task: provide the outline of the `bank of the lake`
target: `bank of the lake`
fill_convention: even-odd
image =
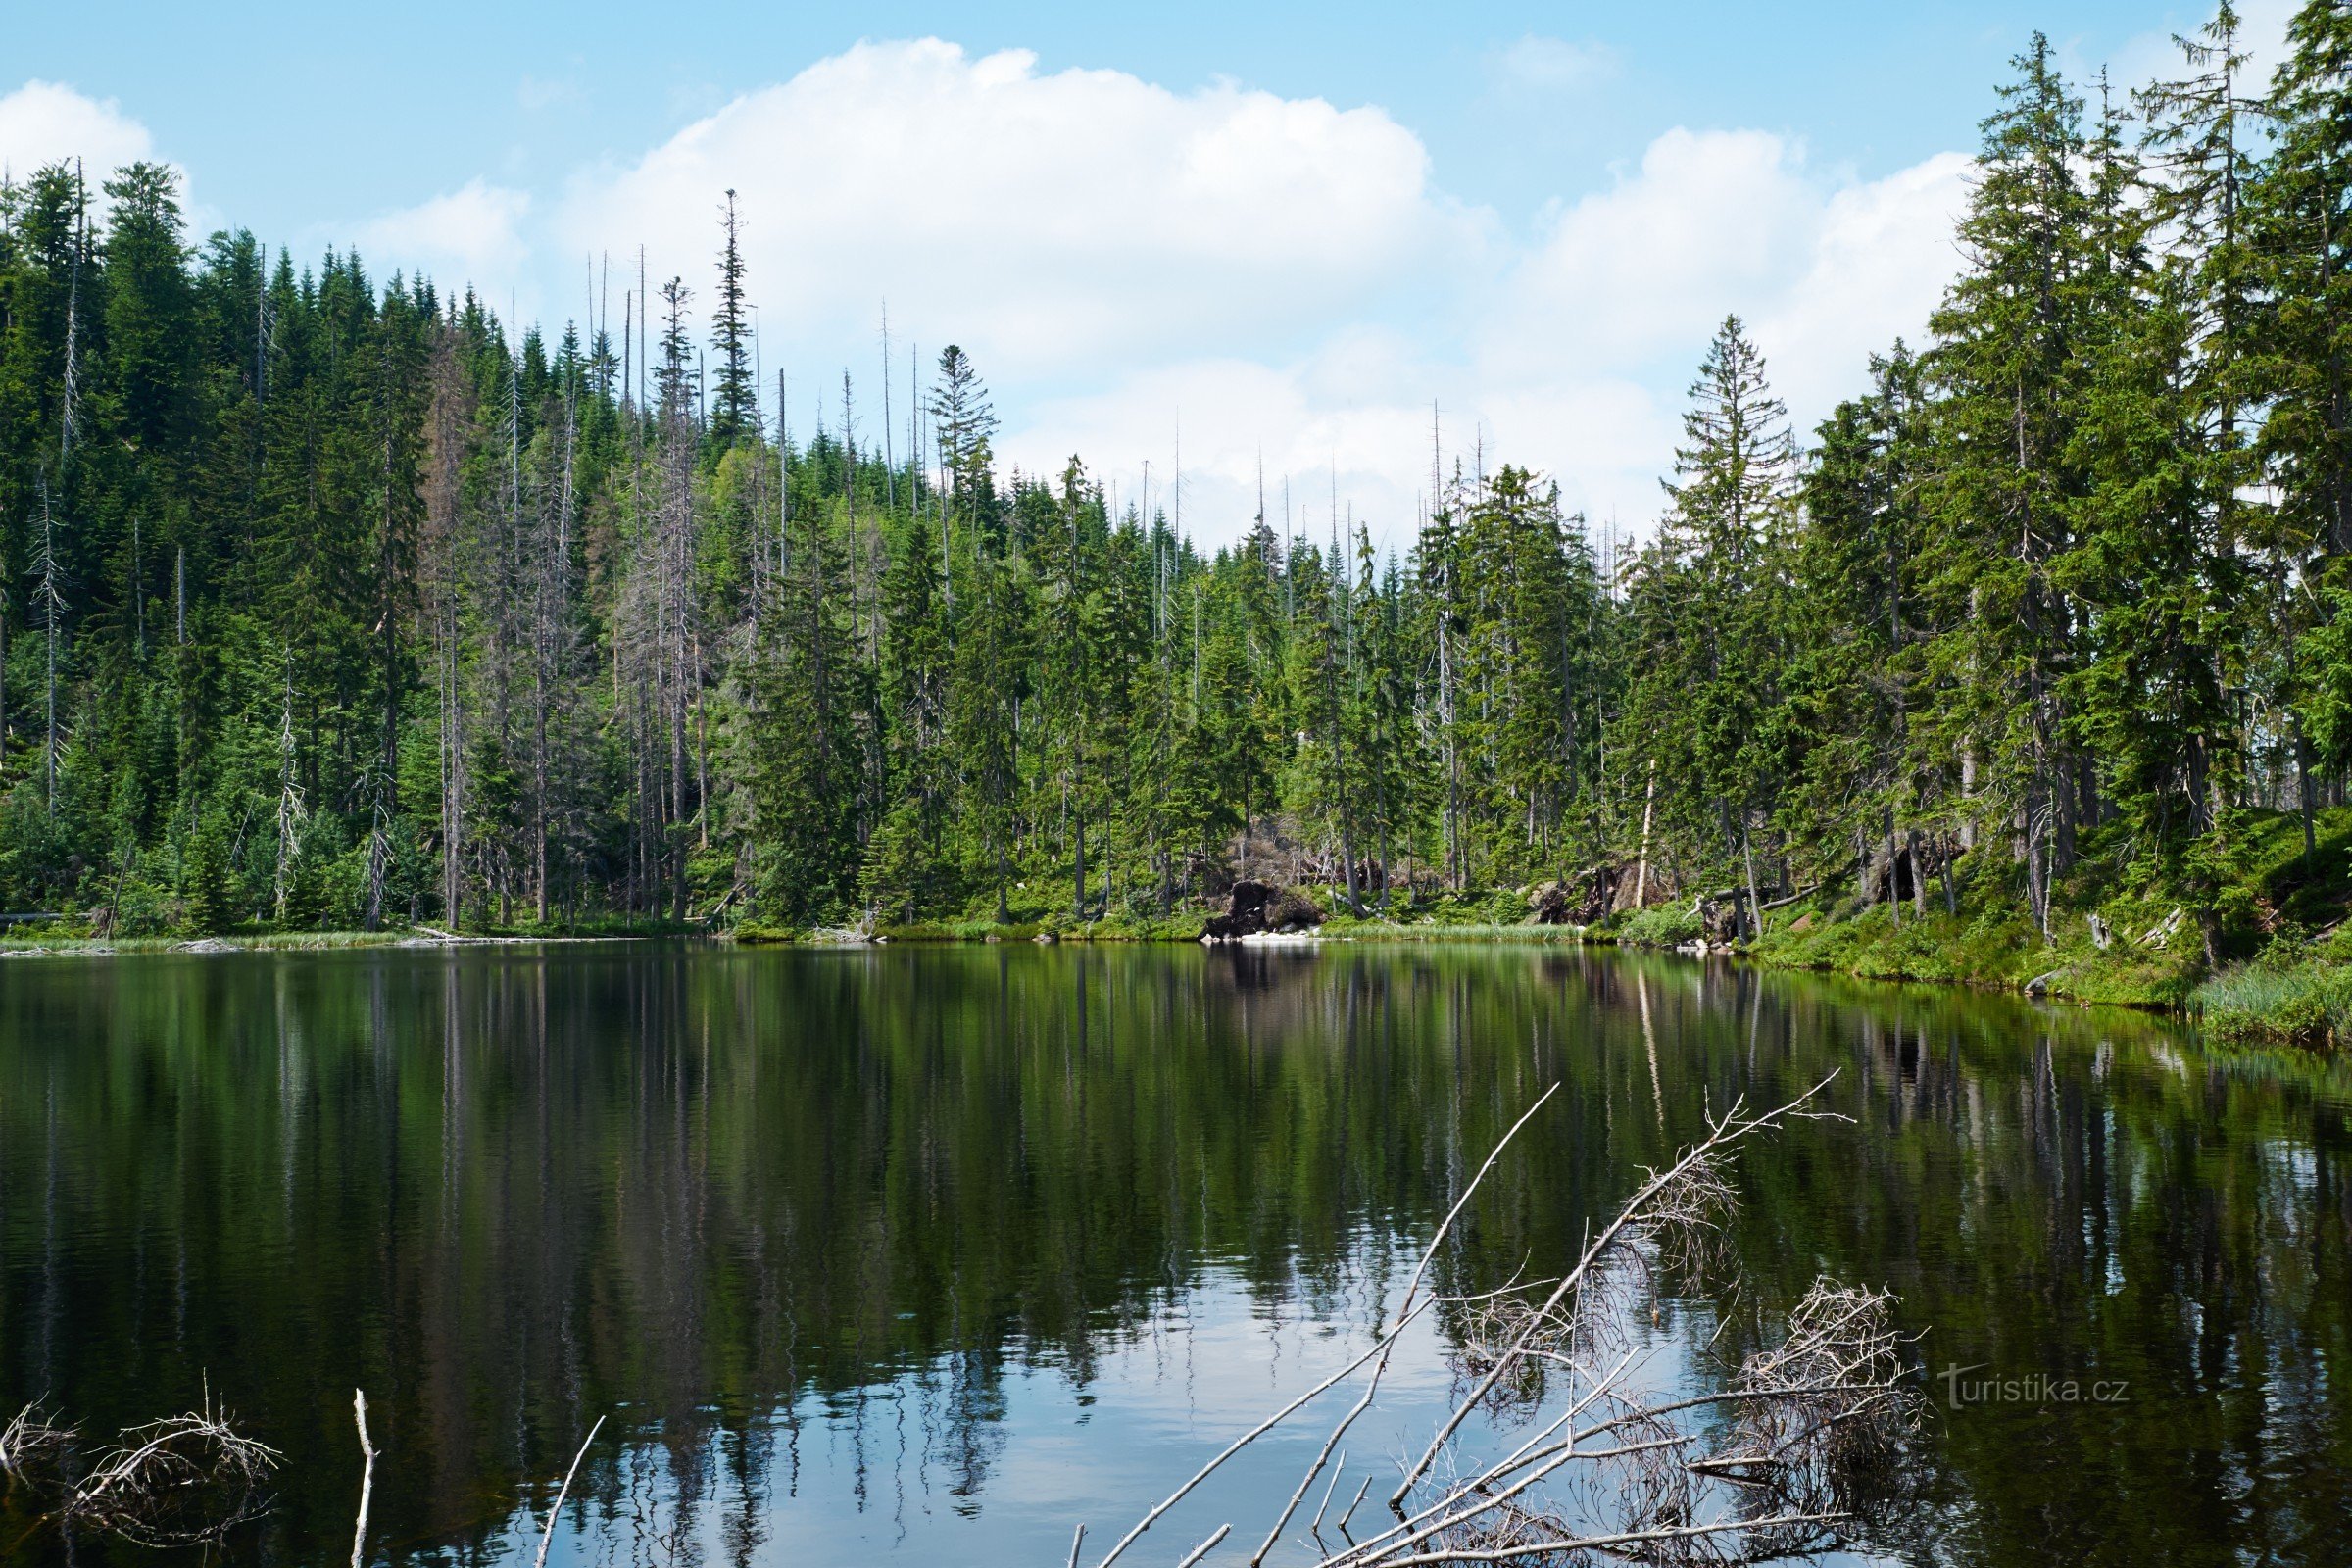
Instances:
[[[2028,919],[2008,867],[1956,880],[1949,901],[1934,886],[1894,906],[1818,888],[1766,908],[1762,937],[1716,948],[1772,968],[1834,974],[1877,982],[1949,985],[2186,1015],[2227,1044],[2336,1051],[2352,1038],[2352,810],[2322,812],[2315,847],[2307,853],[2292,817],[2254,823],[2240,880],[2211,898],[2233,924],[2227,938],[2242,955],[2218,966],[2207,961],[2203,929],[2177,894],[2117,891],[2111,869],[2090,858],[2056,905],[2047,938]],[[1162,914],[1130,911],[1085,919],[1031,900],[999,918],[986,914],[854,927],[787,928],[747,921],[728,926],[599,922],[457,931],[417,925],[368,932],[248,929],[223,935],[106,937],[72,919],[0,934],[0,957],[326,950],[521,942],[710,938],[736,946],[1056,943],[1116,945],[1200,942],[1213,909],[1181,905]],[[1541,923],[1527,915],[1530,888],[1400,897],[1390,914],[1351,915],[1340,888],[1302,888],[1324,913],[1314,939],[1369,943],[1571,945],[1681,952],[1704,947],[1708,931],[1696,908],[1664,903],[1590,925]]]
[[[2053,889],[2047,934],[2031,919],[2020,868],[2000,858],[1962,858],[1962,873],[1940,887],[1934,879],[1895,901],[1865,899],[1852,889],[1823,886],[1766,914],[1764,934],[1746,948],[1764,964],[1883,980],[1946,982],[2084,1002],[2188,1013],[2223,1041],[2335,1050],[2352,1034],[2352,808],[2317,811],[2308,826],[2296,813],[2241,812],[2229,850],[2195,881],[2166,883],[2133,864],[2133,845],[2110,829],[2086,837],[2079,860]]]
[[[168,928],[131,934],[114,934],[102,917],[79,911],[31,920],[16,917],[0,927],[0,958],[339,951],[383,948],[432,948],[482,945],[621,941],[710,937],[713,928],[707,923],[596,918],[587,920],[467,925],[454,930],[430,923],[388,923],[375,929],[311,929],[250,924],[209,931]]]
[[[1936,902],[1896,908],[1811,896],[1767,912],[1763,937],[1715,949],[1771,967],[1894,984],[1927,983],[2185,1015],[2230,1043],[2333,1051],[2352,1038],[2352,933],[2334,920],[2316,938],[2286,915],[2253,956],[2216,967],[2207,961],[2200,933],[2179,903],[2145,895],[2078,904],[2056,916],[2046,939],[2011,901],[1971,896],[1954,911]],[[1703,947],[1704,929],[1696,913],[1677,906],[1660,906],[1586,927],[1498,918],[1524,903],[1524,889],[1430,901],[1398,919],[1348,915],[1337,890],[1316,889],[1327,912],[1315,939],[1362,943],[1564,945],[1674,952]],[[724,935],[750,946],[813,943],[1192,943],[1201,940],[1208,910],[1179,910],[1164,916],[1072,919],[1064,912],[1029,912],[1002,922],[984,916],[852,929],[807,930],[745,926]]]

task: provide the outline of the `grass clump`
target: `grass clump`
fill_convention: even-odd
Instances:
[[[2339,1049],[2352,1039],[2352,934],[2340,929],[2316,943],[2289,925],[2249,963],[2216,974],[2194,989],[2191,1007],[2216,1037],[2235,1043],[2284,1044],[2317,1050]]]

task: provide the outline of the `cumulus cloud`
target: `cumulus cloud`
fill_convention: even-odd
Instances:
[[[842,365],[856,369],[863,430],[880,432],[878,316],[887,298],[894,340],[894,437],[905,439],[906,343],[965,345],[997,391],[1005,460],[1051,473],[1076,452],[1125,499],[1172,506],[1181,438],[1184,522],[1211,544],[1238,536],[1255,510],[1260,463],[1274,512],[1289,479],[1293,522],[1320,538],[1337,496],[1386,543],[1406,544],[1429,480],[1433,405],[1451,460],[1522,463],[1558,476],[1568,504],[1638,532],[1654,516],[1688,381],[1709,335],[1727,312],[1747,318],[1801,429],[1862,384],[1866,357],[1903,334],[1916,339],[1957,262],[1949,238],[1972,166],[1953,152],[1872,180],[1813,162],[1800,142],[1760,130],[1667,129],[1601,190],[1507,218],[1454,199],[1436,182],[1424,143],[1386,112],[1217,83],[1179,92],[1113,70],[1046,71],[1024,50],[981,55],[926,39],[859,45],[698,116],[644,155],[587,167],[540,195],[479,177],[415,206],[317,236],[357,243],[375,274],[417,270],[556,325],[599,252],[633,285],[640,243],[652,282],[682,274],[705,317],[725,191],[736,191],[766,368],[821,387],[830,424]],[[34,82],[0,100],[0,151],[21,169],[70,149],[103,163],[151,154],[143,126],[70,89]],[[1615,66],[1604,51],[1531,34],[1490,59],[1498,90],[1574,91]]]
[[[1946,152],[1881,180],[1837,188],[1822,206],[1801,270],[1790,282],[1755,306],[1750,317],[1757,341],[1768,357],[1779,392],[1805,423],[1827,414],[1837,399],[1860,391],[1862,368],[1871,354],[1886,350],[1898,335],[1920,347],[1926,323],[1960,263],[1953,232],[1967,203],[1974,161]]]
[[[478,177],[456,190],[430,198],[416,206],[382,215],[361,223],[351,239],[372,271],[386,277],[395,270],[412,275],[421,272],[433,277],[445,291],[458,292],[471,284],[504,313],[506,296],[515,283],[518,260],[526,249],[522,223],[532,205],[527,193],[491,184]]]
[[[880,299],[891,299],[893,318],[929,343],[955,336],[999,374],[1023,379],[1085,373],[1134,355],[1258,346],[1455,262],[1484,243],[1479,221],[1433,191],[1423,144],[1382,111],[1281,97],[1225,83],[1180,94],[1113,70],[1041,72],[1025,50],[972,57],[949,42],[861,44],[699,120],[634,164],[588,172],[570,190],[555,226],[570,254],[627,253],[644,241],[658,275],[708,276],[721,192],[733,188],[746,218],[745,248],[771,331],[819,342],[846,320],[869,333]]]
[[[1443,419],[1446,460],[1531,465],[1559,478],[1566,504],[1633,534],[1652,521],[1677,436],[1684,390],[1707,339],[1728,313],[1744,317],[1801,431],[1861,386],[1867,358],[1904,335],[1917,342],[1957,263],[1951,228],[1966,201],[1971,161],[1946,153],[1875,181],[1811,171],[1799,147],[1768,133],[1667,131],[1617,184],[1550,213],[1499,278],[1459,280],[1446,306],[1467,323],[1453,340],[1333,318],[1309,349],[1285,360],[1232,356],[1166,363],[1035,407],[1004,447],[1036,466],[1074,448],[1110,466],[1133,494],[1147,455],[1165,482],[1181,415],[1189,513],[1212,538],[1230,537],[1252,512],[1257,454],[1275,476],[1294,475],[1322,535],[1334,483],[1388,543],[1404,544],[1428,485],[1432,416]]]
[[[93,193],[107,174],[122,165],[155,158],[153,138],[145,125],[123,114],[116,100],[95,100],[60,83],[33,80],[0,97],[0,163],[19,180],[47,164],[81,159]]]
[[[1510,282],[1501,311],[1488,323],[1485,350],[1489,369],[1517,378],[1566,359],[1581,366],[1619,368],[1703,336],[1729,310],[1752,310],[1759,295],[1780,285],[1813,241],[1821,218],[1822,196],[1802,176],[1797,156],[1782,137],[1758,131],[1697,132],[1677,128],[1653,140],[1635,174],[1559,212]]]

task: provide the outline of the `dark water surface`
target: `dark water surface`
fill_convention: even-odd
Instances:
[[[592,1421],[603,1415],[551,1562],[1059,1564],[1078,1519],[1105,1541],[1223,1441],[1359,1348],[1458,1183],[1544,1086],[1564,1087],[1483,1192],[1442,1272],[1467,1290],[1560,1253],[1732,1096],[1782,1100],[1837,1069],[1828,1101],[1854,1120],[1804,1124],[1743,1155],[1736,1235],[1751,1314],[1787,1305],[1821,1272],[1897,1291],[1934,1404],[1922,1507],[1873,1559],[1984,1564],[2352,1563],[2352,1074],[2304,1060],[2220,1056],[2157,1020],[1660,959],[1507,948],[723,950],[582,944],[567,947],[20,960],[0,964],[0,1406],[43,1396],[96,1434],[215,1396],[288,1456],[271,1511],[213,1557],[284,1564],[347,1560],[360,1468],[350,1394],[366,1387],[379,1448],[372,1561],[530,1561],[540,1509]],[[1296,1475],[1294,1445],[1154,1532],[1139,1563],[1167,1564],[1224,1517],[1251,1536]],[[1448,1390],[1435,1330],[1352,1442],[1387,1468]],[[156,1562],[157,1556],[42,1525],[20,1488],[0,1499],[0,1559]],[[1664,1377],[1717,1306],[1669,1301],[1654,1333]]]

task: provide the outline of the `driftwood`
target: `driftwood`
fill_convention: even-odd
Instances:
[[[1179,1562],[1178,1568],[1195,1568],[1230,1532],[1232,1526],[1228,1523],[1223,1525]]]
[[[54,1465],[71,1446],[75,1436],[74,1428],[57,1426],[48,1419],[43,1400],[25,1405],[0,1433],[0,1473],[27,1482]]]
[[[106,1530],[139,1545],[155,1548],[209,1545],[267,1509],[270,1499],[264,1486],[283,1458],[275,1449],[239,1432],[229,1412],[214,1406],[208,1395],[200,1409],[122,1429],[113,1446],[98,1452],[78,1480],[70,1479],[79,1433],[75,1427],[51,1420],[39,1400],[23,1408],[0,1434],[0,1471],[50,1498],[49,1519],[71,1527]]]
[[[1423,1295],[1428,1268],[1475,1191],[1551,1090],[1501,1138],[1436,1231],[1390,1322],[1356,1359],[1230,1445],[1136,1523],[1095,1566],[1109,1568],[1152,1526],[1222,1466],[1323,1394],[1370,1367],[1361,1396],[1337,1422],[1250,1561],[1256,1568],[1279,1542],[1310,1488],[1332,1467],[1311,1524],[1319,1568],[1405,1568],[1438,1563],[1557,1563],[1618,1557],[1672,1563],[1747,1563],[1802,1557],[1838,1545],[1890,1490],[1893,1463],[1918,1419],[1886,1294],[1819,1281],[1788,1316],[1777,1342],[1730,1368],[1721,1392],[1666,1401],[1642,1390],[1629,1327],[1640,1291],[1661,1275],[1705,1276],[1730,1264],[1724,1220],[1736,1201],[1726,1163],[1737,1143],[1811,1111],[1816,1089],[1777,1109],[1753,1115],[1738,1102],[1665,1169],[1653,1172],[1557,1278],[1514,1282],[1476,1298]],[[1400,1333],[1433,1306],[1449,1318],[1464,1391],[1388,1497],[1394,1522],[1359,1541],[1348,1528],[1372,1482],[1367,1474],[1334,1527],[1345,1543],[1335,1548],[1320,1533],[1347,1467],[1337,1444],[1371,1402]],[[1475,1415],[1541,1424],[1498,1460],[1466,1462],[1456,1441]],[[1231,1529],[1229,1523],[1185,1560],[1191,1563]]]

